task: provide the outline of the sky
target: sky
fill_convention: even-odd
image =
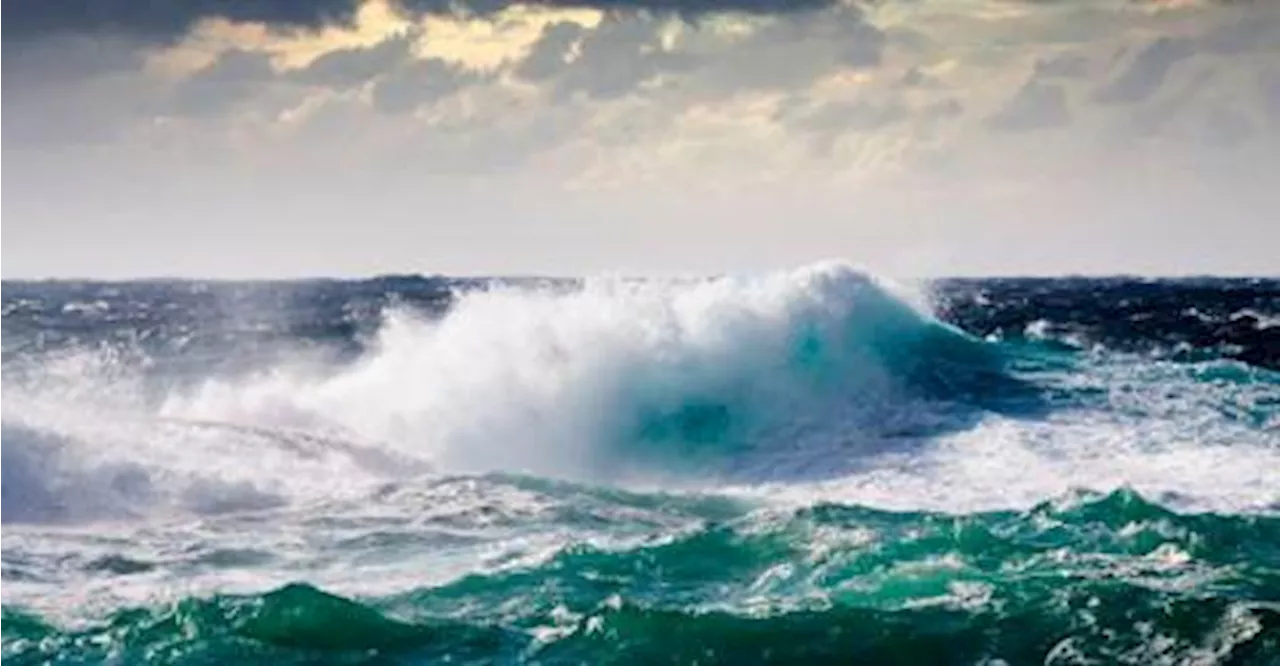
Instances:
[[[194,276],[228,278],[387,274],[699,274],[773,269],[838,257],[891,275],[1280,274],[1280,2],[1237,0],[553,0],[520,5],[501,0],[66,0],[12,0],[2,23],[3,75],[3,274],[5,278]]]

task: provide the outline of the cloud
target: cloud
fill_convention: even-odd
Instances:
[[[1238,110],[1223,106],[1217,106],[1206,113],[1202,123],[1202,140],[1212,146],[1219,147],[1232,147],[1240,145],[1251,137],[1255,135],[1256,129],[1253,122],[1249,117]]]
[[[1034,76],[1041,80],[1050,78],[1069,79],[1081,78],[1087,75],[1089,70],[1089,59],[1081,54],[1071,53],[1064,53],[1041,58],[1036,61],[1034,72]]]
[[[1280,131],[1280,69],[1271,69],[1258,74],[1258,88],[1262,101],[1263,111]]]
[[[881,62],[886,45],[885,36],[854,7],[845,6],[819,11],[791,13],[743,24],[730,32],[702,24],[681,22],[653,15],[609,15],[594,28],[566,21],[547,25],[525,57],[514,65],[513,74],[525,81],[549,86],[556,98],[564,100],[577,95],[600,100],[616,99],[649,87],[666,102],[677,105],[727,97],[750,91],[803,90],[828,73],[875,67]]]
[[[455,63],[438,58],[420,58],[406,62],[379,79],[373,87],[372,100],[374,108],[385,113],[394,114],[411,112],[422,105],[436,101],[487,78]]]
[[[180,0],[169,2],[141,2],[133,0],[11,0],[5,8],[2,38],[21,44],[51,36],[73,34],[124,35],[159,43],[173,43],[202,20],[221,19],[232,22],[264,24],[279,29],[313,29],[328,25],[351,25],[360,6],[360,0]],[[830,6],[834,0],[544,0],[521,4],[512,0],[404,0],[394,4],[403,11],[415,14],[455,15],[461,13],[484,16],[492,15],[517,5],[596,9],[608,12],[646,12],[696,17],[714,13],[733,12],[756,14],[775,14],[802,11]]]
[[[996,112],[987,119],[987,125],[997,130],[1012,131],[1021,131],[1059,127],[1066,125],[1071,121],[1065,89],[1059,84],[1042,82],[1032,79],[1025,84]]]
[[[1098,90],[1094,97],[1095,101],[1104,104],[1117,104],[1141,102],[1150,98],[1159,90],[1174,67],[1179,63],[1193,56],[1196,51],[1193,40],[1183,37],[1161,36],[1148,44],[1133,58],[1128,67],[1113,80]]]
[[[786,105],[779,111],[778,118],[789,127],[818,135],[821,140],[830,140],[842,134],[854,132],[872,132],[906,120],[910,117],[910,110],[898,99],[887,99],[882,101],[858,100],[824,103],[808,100],[796,102]]]
[[[917,66],[912,66],[902,75],[898,81],[899,85],[906,87],[923,88],[933,88],[941,85],[937,79],[925,73]]]
[[[524,59],[517,64],[514,71],[517,76],[532,81],[543,81],[551,78],[564,69],[572,54],[572,51],[589,29],[578,23],[569,21],[559,21],[547,25]]]
[[[565,98],[580,92],[589,98],[610,99],[627,94],[663,73],[684,70],[693,65],[693,60],[686,55],[665,50],[661,38],[664,21],[651,17],[609,17],[593,28],[562,22],[548,25],[525,59],[515,67],[515,73],[526,80],[551,84],[554,96]]]
[[[139,2],[132,0],[65,0],[54,2],[39,0],[12,0],[5,7],[5,19],[1,28],[4,39],[25,42],[55,35],[80,34],[104,35],[117,34],[161,42],[172,42],[201,20],[218,18],[230,21],[263,23],[283,28],[313,28],[329,23],[350,23],[358,6],[353,0],[182,0],[171,2]]]
[[[1255,11],[1242,14],[1237,20],[1223,23],[1206,32],[1199,41],[1203,49],[1211,53],[1228,56],[1260,51],[1270,51],[1274,53],[1279,49],[1277,40],[1280,36],[1280,11]]]
[[[595,9],[607,12],[645,12],[661,14],[670,14],[693,18],[720,13],[779,14],[805,11],[837,4],[837,0],[536,0],[530,3],[522,3],[517,0],[466,0],[452,3],[445,0],[405,0],[405,5],[413,11],[438,12],[460,9],[471,13],[483,15],[498,12],[517,4],[527,4],[558,8],[582,8]]]
[[[3,60],[3,86],[5,90],[27,90],[52,86],[74,84],[117,72],[142,70],[145,62],[144,54],[137,43],[122,37],[91,37],[80,35],[67,35],[45,40],[28,48],[5,52]]]
[[[277,78],[269,56],[261,52],[233,49],[224,52],[214,61],[181,82],[173,91],[166,106],[170,112],[180,115],[200,115],[211,116],[221,114],[243,99],[250,97]]]
[[[856,253],[895,233],[906,246],[972,243],[974,256],[1005,262],[991,240],[1015,238],[1045,251],[1018,253],[1018,267],[1106,253],[1116,267],[1153,238],[1162,242],[1210,216],[1241,239],[1275,207],[1280,131],[1280,72],[1274,59],[1279,5],[1190,3],[835,2],[620,0],[553,2],[365,0],[353,18],[353,4],[197,0],[194,4],[94,2],[96,14],[32,17],[91,4],[15,1],[4,35],[25,35],[7,46],[5,154],[18,181],[9,198],[11,255],[68,269],[146,272],[387,270],[394,256],[399,266],[489,270],[528,266],[578,272],[582,255],[612,267],[639,242],[650,242],[655,256],[671,249],[652,225],[682,234],[681,257],[726,257],[720,250],[776,262],[785,250],[801,261],[813,250]],[[1242,241],[1214,256],[1250,251],[1266,266],[1259,241]],[[564,203],[584,192],[600,203],[587,212]],[[680,202],[681,215],[646,214],[655,203]],[[353,219],[366,241],[349,243]],[[88,238],[68,250],[67,237]]]
[[[725,42],[694,43],[692,52],[700,56],[702,63],[689,85],[710,93],[734,93],[744,90],[788,90],[807,87],[820,77],[834,72],[876,67],[882,62],[887,42],[884,32],[866,20],[864,14],[855,7],[846,5],[822,11],[778,17],[749,33],[746,37]]]
[[[414,30],[392,36],[371,46],[341,48],[323,53],[303,68],[289,73],[292,79],[301,83],[328,87],[336,89],[346,89],[360,86],[389,71],[397,69],[413,58],[412,48],[421,31]]]
[[[4,110],[8,121],[2,125],[5,151],[36,149],[103,142],[115,138],[123,126],[146,114],[162,91],[156,83],[143,75],[145,59],[133,42],[119,38],[107,39],[67,36],[45,42],[32,49],[4,54],[3,89],[8,95]]]
[[[246,99],[274,100],[273,114],[302,103],[307,94],[305,86],[314,86],[338,92],[369,86],[369,99],[374,109],[389,114],[408,113],[489,78],[457,63],[439,58],[415,56],[412,51],[420,32],[411,31],[397,34],[370,46],[336,49],[322,54],[302,68],[282,71],[273,66],[271,56],[265,52],[233,49],[224,52],[212,63],[184,79],[176,86],[168,100],[167,108],[170,112],[190,116],[218,116]]]

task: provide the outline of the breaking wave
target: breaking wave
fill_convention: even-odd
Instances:
[[[601,480],[648,473],[721,472],[751,464],[754,454],[782,447],[795,451],[838,448],[847,456],[882,445],[886,437],[918,436],[961,426],[974,405],[1009,398],[1017,383],[1004,374],[996,350],[928,316],[875,279],[844,264],[830,263],[759,277],[672,283],[600,280],[569,290],[497,288],[462,295],[444,319],[428,320],[401,309],[390,312],[370,351],[350,368],[320,374],[279,370],[246,382],[213,381],[163,404],[167,416],[316,430],[337,428],[362,440],[379,442],[448,470],[479,471],[503,470]]]

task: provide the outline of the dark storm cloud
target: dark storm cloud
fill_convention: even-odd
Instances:
[[[283,27],[317,27],[324,24],[350,22],[357,5],[351,0],[189,0],[163,1],[115,0],[11,0],[4,8],[3,39],[23,41],[59,34],[121,34],[163,42],[179,37],[201,19],[220,18],[235,21],[266,23]]]
[[[281,28],[314,28],[329,24],[346,24],[352,21],[360,0],[178,0],[174,1],[118,0],[12,0],[4,7],[3,38],[19,44],[58,34],[122,34],[157,42],[169,42],[181,36],[200,20],[218,18],[239,22],[258,22]],[[623,12],[634,11],[674,14],[693,17],[716,12],[781,13],[831,6],[831,0],[535,0],[532,4],[556,7],[580,7]],[[397,4],[409,12],[488,15],[516,4],[513,0],[405,0]]]

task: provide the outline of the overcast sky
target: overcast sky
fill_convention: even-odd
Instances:
[[[12,0],[3,21],[3,276],[62,277],[363,275],[397,272],[472,274],[708,273],[787,266],[842,257],[891,274],[1280,274],[1280,2],[1189,0],[882,0],[860,3],[807,0],[587,0],[518,5],[502,0],[173,0]]]

